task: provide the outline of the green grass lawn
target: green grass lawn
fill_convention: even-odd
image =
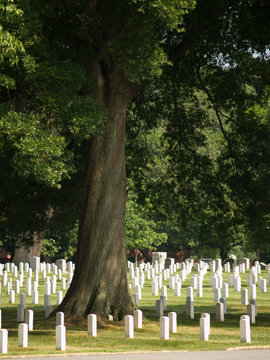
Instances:
[[[211,350],[223,350],[234,347],[243,346],[270,346],[270,287],[267,288],[267,293],[261,293],[257,286],[257,298],[258,314],[255,325],[251,325],[251,344],[240,344],[239,320],[241,315],[246,313],[246,306],[241,305],[241,292],[234,292],[233,288],[229,288],[229,296],[227,300],[227,312],[224,323],[215,322],[215,307],[213,291],[210,287],[210,273],[205,275],[203,285],[203,298],[198,298],[194,289],[194,306],[195,316],[194,320],[187,320],[185,311],[186,287],[190,285],[191,273],[182,285],[181,297],[174,296],[174,291],[170,290],[168,281],[163,281],[163,285],[168,285],[167,309],[164,315],[171,311],[177,312],[177,334],[170,334],[170,340],[159,340],[159,321],[155,312],[155,302],[160,296],[152,296],[151,280],[146,280],[142,293],[142,299],[138,302],[143,313],[143,329],[135,329],[134,339],[124,338],[124,321],[114,322],[98,319],[98,336],[94,338],[87,335],[87,323],[86,319],[78,323],[66,323],[67,337],[67,352],[108,352],[178,350],[190,351]],[[5,294],[5,288],[2,284],[1,304],[2,312],[2,328],[8,329],[8,355],[13,355],[49,353],[62,353],[55,350],[55,319],[45,320],[45,313],[42,305],[32,305],[31,296],[27,296],[27,309],[34,309],[34,331],[29,333],[28,348],[18,348],[18,339],[17,306],[19,302],[19,294],[16,294],[16,304],[9,304],[8,295]],[[210,312],[211,320],[211,333],[208,342],[200,340],[199,319],[202,312]],[[43,295],[44,281],[40,277],[39,296],[40,304],[43,304]],[[242,288],[247,288],[246,280],[248,272],[241,274],[242,282]],[[56,295],[52,295],[52,305],[56,306]],[[226,283],[229,274],[223,272],[223,279]],[[267,279],[267,271],[262,271],[263,278]],[[60,290],[60,281],[58,281],[57,290]]]

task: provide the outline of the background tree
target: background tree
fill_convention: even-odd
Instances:
[[[134,250],[135,254],[135,262],[137,265],[137,250],[143,250],[145,249],[154,250],[160,245],[166,243],[167,239],[167,234],[160,232],[158,228],[158,224],[153,220],[154,216],[151,217],[151,210],[152,206],[148,203],[145,207],[141,206],[138,202],[137,197],[133,190],[132,182],[131,179],[128,183],[128,197],[126,205],[125,226],[126,231],[126,235],[127,249]]]
[[[157,182],[143,174],[135,183],[152,194],[152,203],[158,192],[160,202],[155,204],[159,210],[164,207],[163,214],[169,218],[174,219],[178,229],[178,247],[191,248],[198,253],[211,249],[224,259],[228,256],[228,252],[237,246],[245,243],[245,239],[250,239],[250,229],[261,228],[266,237],[265,226],[257,226],[261,222],[265,224],[264,220],[268,194],[268,145],[269,129],[261,112],[265,106],[264,93],[265,85],[269,83],[269,59],[267,53],[268,40],[258,35],[259,25],[257,20],[246,29],[245,13],[252,18],[251,10],[255,12],[265,26],[270,26],[261,11],[269,5],[262,3],[230,4],[231,8],[225,8],[223,2],[199,1],[195,11],[186,16],[187,31],[183,33],[181,41],[174,33],[171,37],[170,52],[174,66],[167,69],[158,81],[148,87],[136,100],[136,115],[138,123],[142,123],[142,119],[163,118],[165,129],[163,139],[163,162],[166,158],[168,163],[166,174]],[[264,194],[264,216],[259,216],[257,200],[262,196],[258,194]],[[138,173],[147,174],[147,169]],[[250,27],[254,29],[251,37]],[[204,16],[207,10],[208,17]]]
[[[125,203],[125,113],[130,100],[138,90],[143,81],[159,74],[161,66],[168,62],[161,45],[164,40],[164,32],[181,26],[184,14],[194,5],[194,1],[182,1],[181,6],[170,1],[157,5],[153,3],[133,1],[129,3],[104,1],[78,4],[72,1],[64,4],[52,2],[38,3],[27,1],[22,4],[26,25],[36,41],[29,51],[37,60],[36,71],[27,78],[24,69],[19,68],[15,75],[17,84],[16,91],[6,100],[9,107],[2,116],[2,126],[18,122],[30,125],[30,133],[17,143],[11,139],[15,153],[16,167],[25,176],[34,175],[37,180],[58,188],[62,179],[75,172],[72,141],[78,139],[77,130],[84,140],[91,138],[86,145],[88,167],[86,171],[85,183],[82,194],[82,206],[79,230],[78,257],[74,280],[61,306],[66,313],[77,317],[85,315],[91,310],[104,315],[112,313],[119,317],[133,308],[133,302],[128,290],[126,275],[126,260],[124,223]],[[103,127],[98,123],[93,96],[106,113],[106,122],[102,136],[92,136],[98,127],[99,131]],[[51,140],[54,151],[48,146],[50,142],[42,139]],[[40,151],[39,143],[44,144],[44,151]],[[95,123],[90,117],[95,112]]]

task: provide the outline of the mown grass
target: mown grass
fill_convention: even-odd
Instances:
[[[186,296],[186,287],[190,285],[191,273],[182,285],[181,297],[174,296],[173,290],[169,289],[169,282],[163,280],[163,284],[168,286],[167,310],[164,315],[171,311],[177,312],[177,334],[170,334],[170,340],[159,340],[159,321],[155,312],[155,302],[160,296],[152,296],[151,283],[150,279],[145,281],[139,308],[143,311],[143,329],[135,329],[135,335],[133,339],[124,338],[124,326],[123,321],[113,322],[106,320],[98,319],[98,336],[94,338],[87,335],[87,323],[85,319],[78,323],[66,323],[67,335],[67,352],[110,352],[178,350],[189,351],[212,350],[221,350],[241,346],[265,346],[270,345],[270,290],[268,286],[267,293],[261,293],[257,286],[257,298],[258,314],[255,324],[251,326],[251,344],[240,344],[239,320],[241,315],[246,313],[246,306],[241,305],[241,292],[233,292],[233,288],[229,288],[229,296],[227,300],[227,312],[224,323],[216,322],[215,317],[215,307],[213,291],[210,287],[210,273],[204,277],[203,298],[196,297],[196,289],[194,293],[194,300],[195,316],[194,320],[187,319],[185,306]],[[61,353],[55,350],[55,319],[46,320],[43,305],[32,305],[31,296],[27,296],[27,309],[34,309],[34,331],[29,333],[28,348],[18,348],[18,339],[17,306],[19,302],[19,294],[16,295],[16,304],[8,304],[9,299],[2,285],[1,301],[2,305],[2,328],[8,329],[9,333],[8,348],[8,355],[46,354]],[[211,320],[211,334],[208,342],[200,340],[199,319],[202,312],[210,312]],[[43,304],[43,296],[44,280],[40,279],[39,296],[40,304]],[[242,288],[247,288],[246,278],[247,274],[241,274],[242,282]],[[52,304],[56,305],[56,295],[52,295]],[[267,273],[263,270],[261,275],[267,280]],[[224,273],[223,278],[226,283],[229,274]],[[60,291],[60,280],[56,289]]]

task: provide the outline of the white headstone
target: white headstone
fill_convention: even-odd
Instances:
[[[250,323],[253,324],[257,323],[256,322],[256,312],[255,305],[253,304],[248,304],[247,307],[247,313],[250,319]]]
[[[224,314],[227,314],[227,309],[226,298],[222,297],[221,297],[219,302],[223,303],[224,307]]]
[[[174,291],[175,287],[175,277],[170,277],[169,280],[169,285],[170,289],[173,289]]]
[[[152,283],[152,295],[157,296],[158,296],[158,283],[155,279]]]
[[[161,294],[160,299],[163,303],[163,310],[166,311],[167,309],[167,297],[162,295]]]
[[[228,289],[229,287],[228,283],[223,283],[222,288],[222,297],[227,298],[228,296]]]
[[[168,313],[169,323],[169,329],[171,333],[176,333],[177,331],[177,316],[176,312],[170,312]]]
[[[181,280],[180,280],[175,283],[174,296],[181,296]]]
[[[14,287],[15,293],[20,293],[20,281],[19,280],[15,280],[14,283]]]
[[[205,318],[207,321],[207,327],[208,337],[210,334],[210,314],[208,313],[202,313],[201,316],[201,318]]]
[[[10,290],[9,297],[9,302],[11,303],[15,303],[15,290]]]
[[[59,326],[56,326],[56,350],[66,351],[66,330],[65,326],[61,325],[57,325]]]
[[[56,262],[56,264],[57,268],[62,270],[62,271],[64,274],[67,270],[66,271],[67,267],[66,260],[64,259],[58,259]]]
[[[33,257],[31,258],[30,259],[30,267],[34,272],[37,271],[39,272],[40,270],[40,258],[38,257]]]
[[[54,294],[56,293],[56,286],[57,284],[55,279],[52,279],[51,282],[51,293]]]
[[[220,289],[219,288],[215,288],[214,291],[214,301],[215,303],[219,302],[220,296],[221,298],[220,293]]]
[[[60,305],[63,299],[63,292],[61,291],[57,291],[57,303],[56,301],[57,305]]]
[[[249,298],[252,299],[256,299],[256,286],[255,284],[251,284],[249,290],[250,290],[249,293]]]
[[[24,347],[24,348],[28,347],[28,325],[25,323],[20,323],[18,327],[18,347]]]
[[[161,316],[160,319],[160,339],[167,340],[169,339],[169,318],[165,316]]]
[[[207,319],[205,317],[201,317],[200,320],[200,339],[206,341],[208,341],[209,338],[208,323]]]
[[[161,295],[167,297],[167,286],[163,285],[161,289]]]
[[[141,286],[140,285],[136,285],[135,288],[135,290],[138,295],[138,296],[139,301],[142,297],[141,292]]]
[[[242,289],[241,292],[241,304],[244,305],[248,305],[248,290],[246,289]]]
[[[32,283],[31,278],[28,278],[26,281],[26,295],[30,296],[31,294],[32,296]]]
[[[25,322],[28,326],[28,330],[31,331],[33,331],[34,313],[33,310],[25,310]]]
[[[241,278],[242,277],[238,276],[234,278],[234,290],[235,292],[239,292],[241,288]]]
[[[189,287],[187,287],[186,297],[190,296],[191,297],[191,301],[194,301],[193,293],[193,289],[190,285]]]
[[[125,333],[125,337],[132,338],[134,338],[134,325],[133,316],[131,315],[126,315],[124,318]]]
[[[97,315],[95,314],[89,314],[87,318],[88,320],[88,335],[95,337],[97,336]]]
[[[51,295],[45,294],[44,297],[44,309],[46,306],[50,306],[51,304]]]
[[[8,330],[4,329],[0,329],[0,353],[6,353],[4,354],[8,353]]]
[[[62,312],[57,312],[56,315],[56,326],[60,326],[58,325],[64,326],[64,313]]]
[[[66,290],[66,278],[64,277],[63,276],[61,282],[62,290]]]
[[[267,280],[263,279],[261,281],[261,288],[260,286],[261,292],[266,292],[267,290],[266,281]]]
[[[39,295],[38,291],[33,291],[32,298],[32,304],[38,304],[39,302]]]
[[[33,272],[32,268],[29,268],[28,271],[28,278],[32,278],[32,274]]]
[[[163,301],[159,299],[160,300],[156,300],[156,315],[159,317],[163,316],[163,312],[164,310],[163,305]]]
[[[250,322],[250,319],[248,315],[242,315],[240,318],[240,342],[249,343],[251,342]]]
[[[134,327],[137,328],[142,328],[142,311],[140,310],[135,310],[134,313]]]
[[[20,304],[17,307],[17,322],[22,323],[20,322],[24,322],[24,316],[25,306]]]
[[[216,321],[218,321],[223,322],[224,320],[224,303],[219,302],[217,303],[216,304]]]
[[[197,279],[197,295],[198,297],[202,297],[203,295],[203,278],[202,276],[198,276]]]

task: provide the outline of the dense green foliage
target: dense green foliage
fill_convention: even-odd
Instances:
[[[129,190],[128,200],[126,206],[126,218],[125,216],[126,233],[127,249],[148,249],[155,250],[157,246],[167,242],[167,234],[160,232],[158,228],[158,224],[153,220],[153,214],[151,218],[151,204],[148,204],[144,207],[139,204],[135,194],[133,192],[133,186]]]
[[[133,155],[141,166],[137,172],[137,165],[131,173],[141,199],[153,203],[159,219],[163,219],[164,225],[169,222],[174,231],[169,234],[169,243],[171,247],[195,250],[195,254],[227,257],[229,252],[240,246],[247,251],[261,248],[266,254],[268,250],[269,182],[269,122],[267,117],[269,95],[267,87],[269,83],[269,40],[263,34],[262,26],[269,28],[269,20],[264,16],[269,4],[254,2],[249,3],[198,1],[196,9],[186,17],[186,30],[180,37],[173,33],[167,43],[173,66],[166,68],[161,77],[147,86],[137,98],[132,110],[131,116],[133,135],[142,134]],[[150,126],[155,126],[158,118],[163,120],[156,133],[162,128],[161,144],[162,148],[158,155],[163,166],[158,168],[152,162],[153,153],[146,144]],[[156,174],[149,177],[149,165]]]

